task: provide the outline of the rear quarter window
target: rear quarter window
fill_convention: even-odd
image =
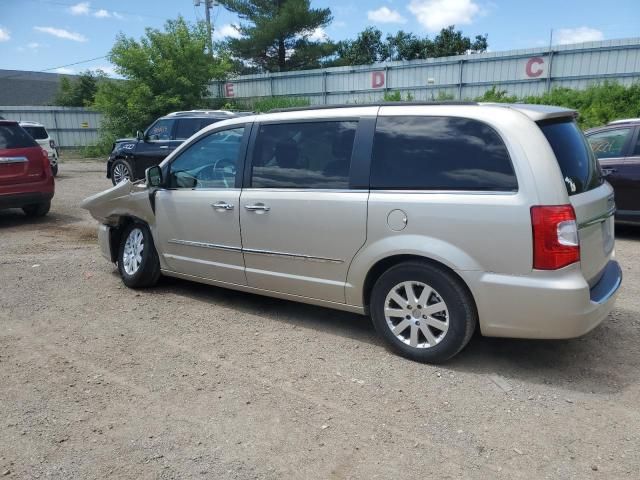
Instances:
[[[544,121],[538,123],[554,153],[562,173],[567,191],[569,195],[579,194],[598,187],[603,183],[603,179],[598,161],[583,133],[573,119],[559,119],[561,120]]]
[[[0,149],[6,149],[25,148],[38,146],[35,140],[21,127],[17,124],[0,124]]]
[[[507,148],[501,138],[493,128],[477,120],[455,117],[394,116],[377,118],[370,183],[372,189],[390,189],[476,191],[517,191],[517,181]]]
[[[44,140],[48,138],[48,134],[45,128],[43,127],[27,126],[23,126],[24,130],[32,137],[37,140]]]

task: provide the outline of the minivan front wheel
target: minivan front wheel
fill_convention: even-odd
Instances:
[[[430,264],[417,261],[400,263],[383,273],[373,287],[370,302],[371,316],[377,331],[385,340],[390,348],[400,354],[415,361],[434,363],[442,362],[452,357],[465,347],[473,333],[477,322],[475,305],[468,291],[454,275],[444,269]]]
[[[139,223],[132,223],[123,230],[119,248],[118,257],[118,269],[124,284],[131,288],[140,288],[152,286],[156,284],[160,276],[160,268],[158,256],[155,248],[150,230],[146,225]]]

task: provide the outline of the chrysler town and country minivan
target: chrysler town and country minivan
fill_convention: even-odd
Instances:
[[[146,182],[124,183],[86,200],[84,205],[99,222],[99,242],[104,256],[116,263],[125,285],[135,288],[152,286],[164,275],[370,315],[378,332],[394,351],[417,361],[436,362],[450,358],[465,346],[477,327],[483,335],[543,339],[569,338],[583,335],[599,324],[612,309],[622,273],[614,258],[614,203],[612,189],[603,179],[595,157],[576,123],[574,110],[530,105],[457,104],[383,105],[297,109],[226,120],[194,134],[160,165],[146,170]]]

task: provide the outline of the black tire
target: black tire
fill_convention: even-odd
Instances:
[[[123,282],[127,287],[134,288],[142,288],[154,286],[158,281],[160,277],[160,266],[157,252],[155,248],[152,236],[148,226],[142,223],[132,223],[125,228],[120,238],[117,261],[118,269]],[[133,271],[127,271],[128,267],[125,266],[125,246],[130,235],[138,229],[142,234],[142,246],[141,261],[138,267]]]
[[[477,312],[474,300],[464,284],[456,276],[444,269],[425,262],[409,261],[393,266],[379,277],[372,290],[370,300],[370,312],[375,327],[390,349],[411,360],[428,363],[438,363],[446,361],[462,350],[472,337],[477,323]],[[392,317],[392,325],[398,327],[400,322],[409,322],[409,326],[398,332],[409,337],[413,322],[418,326],[422,320],[422,326],[415,329],[429,328],[431,332],[442,334],[441,340],[425,348],[419,348],[406,344],[393,333],[385,316],[385,304],[388,294],[402,282],[420,282],[432,288],[438,295],[430,297],[432,303],[437,303],[439,297],[446,305],[448,312],[448,328],[445,333],[427,326],[421,316],[412,314],[410,318]],[[419,308],[425,309],[430,303],[426,305],[411,305],[414,312],[420,313]],[[424,340],[423,344],[430,343],[422,332],[415,336]],[[416,290],[417,295],[424,290]],[[442,311],[433,315],[443,315]],[[390,308],[395,308],[395,301]],[[408,304],[400,307],[406,308]]]
[[[38,204],[28,205],[22,208],[23,212],[29,217],[43,217],[48,213],[50,209],[51,203],[50,201],[46,201]]]
[[[116,181],[116,177],[118,177],[118,173],[114,175],[114,172],[118,172],[118,169],[122,169],[127,173],[124,173],[131,183],[134,179],[133,170],[130,164],[126,160],[122,159],[116,159],[113,163],[111,167],[110,177],[113,185],[115,186],[118,182]]]
[[[56,164],[51,167],[53,176],[56,177],[58,173],[58,165]]]

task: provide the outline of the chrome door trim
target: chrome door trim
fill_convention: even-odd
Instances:
[[[201,242],[192,241],[176,239],[170,239],[167,243],[182,245],[204,248],[225,250],[228,251],[232,251],[241,252],[243,248],[224,245]]]
[[[23,156],[19,156],[14,157],[0,157],[0,164],[21,163],[27,163],[28,161],[27,157]]]
[[[282,257],[311,261],[315,262],[330,263],[344,263],[344,260],[321,257],[312,256],[308,255],[279,252],[264,250],[243,248],[242,250],[244,253],[260,255]]]

